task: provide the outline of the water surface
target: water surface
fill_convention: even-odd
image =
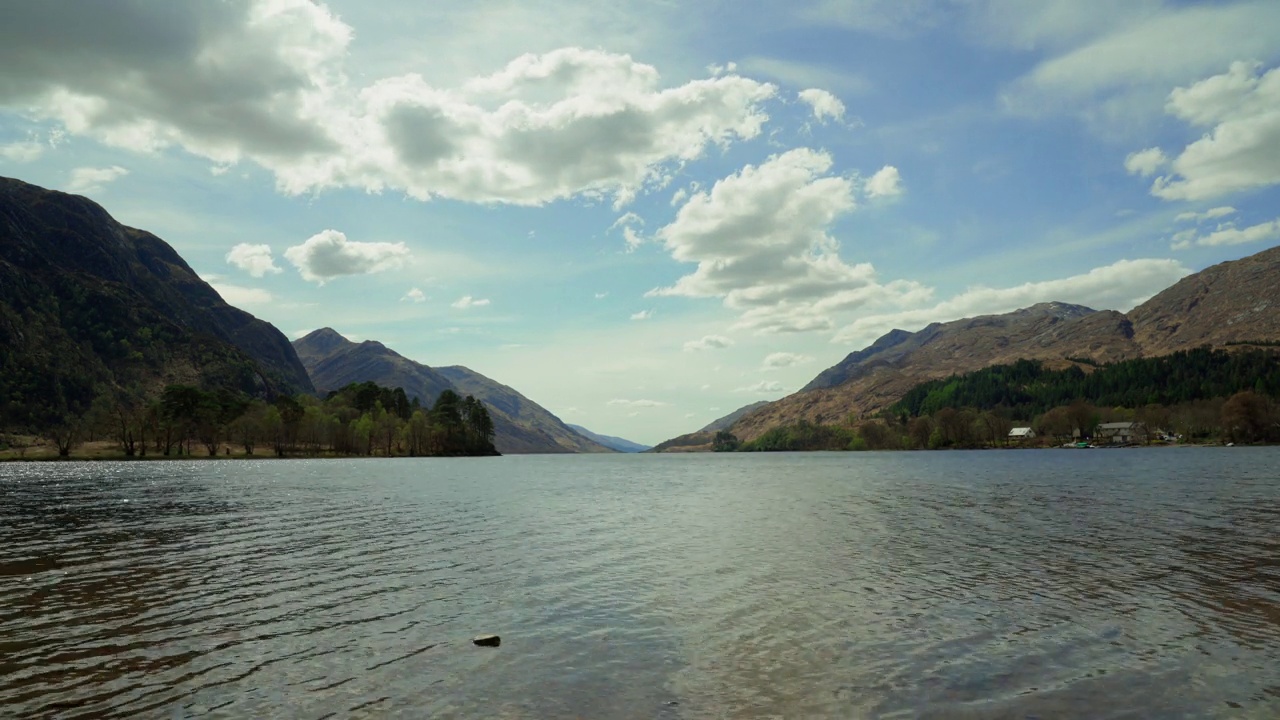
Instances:
[[[473,459],[0,464],[0,715],[29,718],[266,717],[752,718],[813,716],[887,718],[1275,718],[1280,706],[1280,448],[745,455],[516,457]],[[472,647],[469,637],[488,631],[504,636],[499,649]]]

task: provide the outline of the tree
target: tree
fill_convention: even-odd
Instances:
[[[737,450],[741,444],[738,438],[726,429],[722,429],[717,432],[713,439],[712,446],[713,452],[731,452]]]
[[[1266,399],[1250,390],[1238,393],[1230,397],[1221,407],[1221,420],[1223,429],[1228,437],[1237,442],[1250,442],[1261,439],[1265,436],[1268,430],[1270,410]]]

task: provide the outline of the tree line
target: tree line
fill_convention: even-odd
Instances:
[[[121,391],[99,393],[86,413],[47,426],[43,434],[64,458],[85,440],[111,439],[125,457],[254,454],[265,451],[276,456],[463,456],[496,455],[494,423],[483,403],[470,395],[464,397],[452,390],[444,390],[428,409],[416,398],[409,399],[402,388],[387,388],[366,382],[351,384],[322,398],[309,395],[280,395],[270,402],[225,389],[211,390],[180,384],[166,386],[157,398],[149,401],[136,393]]]
[[[1039,361],[1021,360],[914,386],[900,401],[873,418],[849,418],[844,424],[822,425],[804,422],[773,428],[749,442],[741,442],[726,430],[716,434],[711,447],[717,451],[761,451],[978,448],[1029,444],[1009,439],[1009,431],[1016,426],[1031,427],[1038,436],[1030,445],[1052,445],[1092,436],[1100,422],[1135,422],[1147,429],[1143,442],[1157,441],[1157,430],[1184,442],[1280,442],[1280,354],[1254,349],[1230,352],[1204,347],[1164,356],[1097,365],[1088,374],[1078,366],[1052,371]]]

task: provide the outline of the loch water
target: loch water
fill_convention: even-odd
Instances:
[[[12,463],[0,465],[0,718],[796,718],[1280,718],[1280,448],[1154,448],[1150,449],[806,454],[535,456],[466,459],[226,460],[114,463]],[[499,648],[474,647],[469,639],[485,632],[503,636]]]

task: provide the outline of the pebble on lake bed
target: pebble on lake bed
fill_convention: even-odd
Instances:
[[[500,646],[501,640],[500,636],[491,634],[475,636],[472,641],[474,645],[486,647],[496,647]]]

